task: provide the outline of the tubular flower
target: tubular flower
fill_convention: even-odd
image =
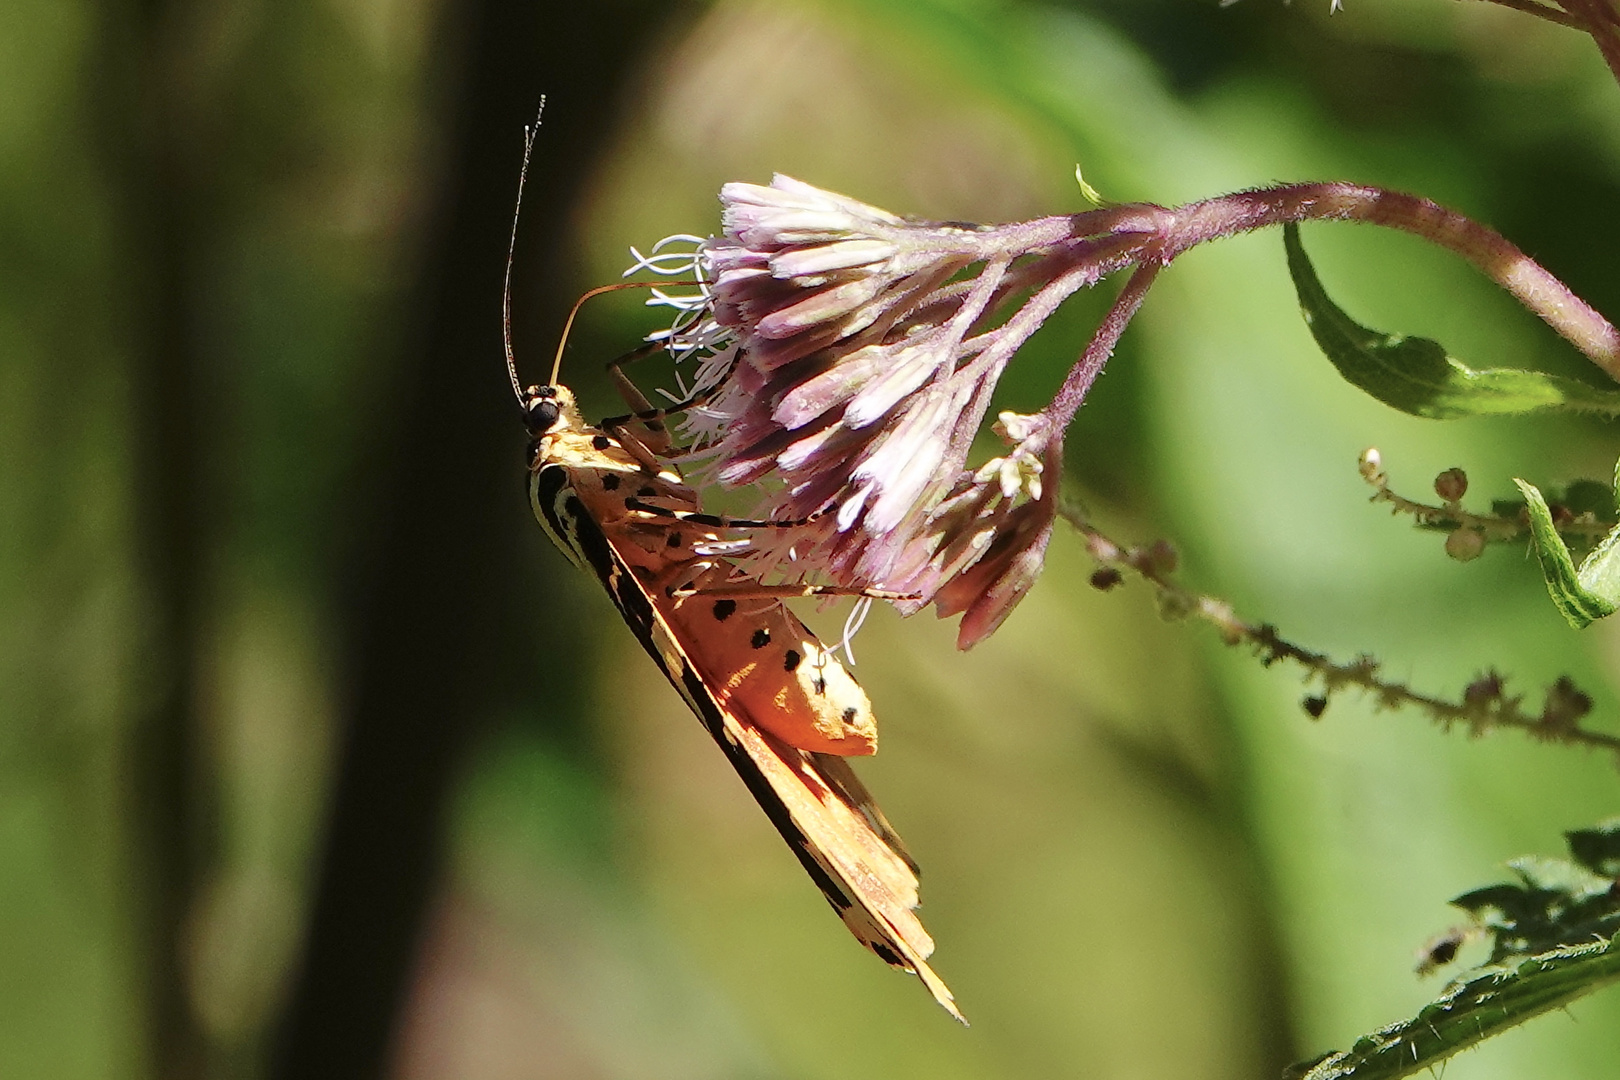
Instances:
[[[897,605],[905,612],[915,611],[931,600],[941,618],[963,613],[958,635],[959,648],[968,648],[994,631],[1038,578],[1057,513],[1058,483],[1062,460],[1061,437],[1039,417],[1003,412],[994,428],[1009,444],[1010,452],[987,462],[975,472],[961,474],[946,495],[928,510],[899,558],[899,574],[886,587],[920,597]]]
[[[932,602],[942,614],[963,614],[959,643],[965,648],[995,629],[1034,581],[1051,535],[1062,456],[1062,435],[1162,269],[1181,253],[1211,240],[1308,220],[1361,221],[1411,233],[1463,256],[1616,378],[1620,378],[1620,331],[1499,234],[1425,199],[1385,189],[1338,182],[1290,184],[1230,193],[1175,208],[1136,203],[994,227],[910,220],[780,175],[768,186],[732,183],[722,189],[724,235],[706,240],[681,237],[692,249],[637,255],[638,269],[697,275],[697,296],[654,296],[678,310],[674,326],[662,336],[675,355],[703,355],[683,427],[713,479],[726,486],[757,484],[767,493],[755,516],[796,523],[709,545],[759,562],[761,571],[904,595],[898,606],[912,612]],[[1051,402],[1034,415],[1004,414],[997,428],[1009,451],[974,470],[966,462],[1001,373],[1016,351],[1069,295],[1127,267],[1131,274]]]
[[[897,604],[909,613],[933,601],[942,615],[964,613],[959,642],[965,649],[997,627],[1036,578],[1055,517],[1062,425],[1045,416],[1004,413],[996,428],[1009,452],[974,471],[965,465],[997,381],[1012,355],[1062,299],[1128,261],[1121,253],[1138,239],[1077,235],[1075,216],[993,227],[913,221],[779,175],[769,187],[732,182],[722,189],[724,233],[683,256],[656,248],[636,266],[664,273],[696,272],[702,284],[698,298],[655,297],[678,310],[671,350],[708,352],[693,386],[718,389],[687,416],[686,431],[716,481],[727,487],[761,483],[768,492],[759,516],[807,520],[798,528],[746,542],[751,557],[795,576],[822,578],[844,587],[884,589],[916,597]],[[1009,318],[997,315],[1016,296],[1024,301]]]
[[[907,221],[878,209],[778,175],[770,187],[735,183],[722,188],[725,234],[703,245],[695,258],[713,324],[733,336],[701,369],[695,383],[722,389],[689,417],[687,433],[713,456],[713,477],[727,487],[767,481],[772,492],[762,513],[778,518],[811,518],[782,543],[755,542],[756,557],[851,587],[872,587],[918,595],[900,606],[915,610],[930,601],[944,584],[992,556],[1010,583],[1013,551],[1039,562],[1054,513],[1054,501],[1041,498],[1043,470],[1055,480],[1057,444],[1039,417],[1018,418],[1004,431],[1013,451],[988,470],[968,471],[964,464],[998,378],[1016,348],[1037,328],[1045,313],[989,324],[993,311],[1015,292],[1070,292],[1096,280],[1100,270],[1065,259],[1038,261],[1035,273],[1014,271],[1017,256],[1059,253],[1075,244],[1070,217],[993,228]],[[984,622],[993,629],[1034,578],[1032,572],[995,617]],[[951,595],[951,612],[975,610],[962,585]],[[687,330],[713,342],[714,330],[700,324]],[[992,581],[988,563],[972,580]]]

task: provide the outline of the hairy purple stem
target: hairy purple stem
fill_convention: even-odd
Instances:
[[[1101,278],[1135,262],[1143,261],[1142,242],[1136,238],[1127,236],[1106,238],[1086,245],[1086,256],[1065,261],[1064,270],[1032,295],[1006,323],[983,336],[995,339],[984,349],[980,362],[1002,365],[1033,335],[1069,296],[1082,289],[1096,284]]]
[[[1102,271],[1097,264],[1082,264],[1071,267],[1032,296],[1016,314],[1001,327],[983,336],[994,338],[970,363],[980,389],[962,416],[967,419],[956,427],[944,460],[960,465],[966,458],[973,440],[989,404],[990,394],[999,378],[1000,372],[1018,349],[1069,296],[1097,281]],[[1099,262],[1106,265],[1111,261],[1105,258]]]
[[[1585,30],[1584,23],[1562,10],[1534,0],[1487,0],[1493,3],[1542,18],[1574,29]]]
[[[1499,233],[1424,198],[1378,188],[1339,182],[1323,182],[1251,190],[1213,198],[1169,212],[1174,220],[1161,231],[1165,262],[1197,244],[1274,225],[1311,220],[1363,221],[1409,232],[1462,255],[1614,378],[1620,382],[1620,334],[1605,318]]]
[[[1124,331],[1134,316],[1164,263],[1156,260],[1140,264],[1121,291],[1052,401],[1043,411],[1054,433],[1061,433],[1075,416],[1091,386],[1116,347]]]
[[[1613,75],[1620,81],[1620,16],[1608,0],[1559,0],[1560,5],[1580,24],[1580,28],[1590,34]]]
[[[1085,270],[1087,278],[1061,296],[1059,300],[1141,260],[1143,249],[1154,244],[1154,236],[1129,229],[1098,235],[1085,232],[1090,214],[1064,219],[1074,233],[1060,243],[1047,245],[1044,251],[1014,251],[1014,255],[1031,255],[1035,257],[1011,267],[998,283],[988,307],[992,312],[1011,298],[1028,290],[1039,290],[1079,268]],[[925,323],[955,311],[976,282],[958,280],[935,289],[915,308],[904,313],[908,321]],[[1053,304],[1039,317],[1043,319],[1058,305]],[[1040,323],[1034,323],[1028,328],[1031,334]],[[987,332],[992,335],[1001,333],[998,328]]]

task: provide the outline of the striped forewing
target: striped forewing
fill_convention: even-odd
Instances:
[[[940,1004],[961,1021],[951,992],[925,962],[934,945],[913,911],[918,901],[914,863],[860,781],[843,759],[793,749],[736,716],[702,678],[656,602],[581,503],[567,467],[549,463],[532,473],[530,496],[537,518],[572,561],[598,578],[638,640],[718,744],[755,799],[826,898],[857,938],[887,963],[917,974]]]

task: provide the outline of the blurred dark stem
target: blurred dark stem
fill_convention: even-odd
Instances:
[[[171,1080],[201,1078],[207,1070],[207,1043],[190,1004],[184,946],[190,906],[214,852],[212,792],[199,756],[201,720],[197,699],[204,557],[207,547],[200,426],[206,403],[197,377],[202,365],[188,296],[197,246],[209,210],[200,196],[206,185],[187,152],[188,125],[182,104],[183,60],[176,32],[191,11],[185,2],[108,6],[98,58],[111,77],[96,81],[107,95],[97,103],[127,251],[122,263],[143,271],[127,283],[133,312],[129,423],[136,553],[142,579],[146,633],[141,706],[132,725],[129,764],[133,874],[136,884],[143,981],[140,992],[153,1074]]]
[[[528,190],[516,281],[518,345],[544,336],[524,333],[526,300],[544,291],[547,327],[559,325],[567,304],[567,218],[611,130],[623,83],[660,22],[679,7],[636,0],[574,5],[489,0],[443,6],[435,75],[446,91],[443,180],[430,205],[421,277],[404,308],[412,321],[394,382],[374,395],[398,439],[364,483],[380,486],[380,511],[352,574],[358,586],[347,621],[351,629],[350,704],[304,951],[275,1047],[272,1075],[293,1080],[363,1080],[384,1075],[442,857],[446,804],[479,718],[488,716],[515,679],[545,680],[545,671],[505,671],[502,620],[489,616],[512,608],[510,531],[499,527],[522,504],[522,430],[500,358],[501,273],[525,125],[543,91],[550,97]],[[550,604],[520,612],[538,623],[557,616]],[[528,268],[521,251],[544,250],[549,266]],[[565,687],[575,678],[572,660],[552,674]]]
[[[1250,790],[1231,715],[1219,710],[1221,761],[1213,777],[1193,766],[1182,752],[1167,742],[1130,731],[1126,725],[1106,721],[1093,724],[1089,731],[1120,765],[1137,775],[1144,788],[1173,803],[1179,813],[1186,815],[1188,830],[1206,830],[1237,900],[1235,918],[1243,942],[1244,972],[1240,980],[1253,996],[1248,1045],[1261,1066],[1255,1077],[1275,1077],[1303,1056],[1302,1041],[1295,1026],[1297,991],[1287,962],[1281,929],[1284,921],[1276,902],[1279,891],[1269,879],[1269,867],[1258,844],[1259,826],[1241,793]]]

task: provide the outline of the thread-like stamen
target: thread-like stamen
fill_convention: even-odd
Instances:
[[[853,606],[845,622],[841,639],[833,651],[842,651],[849,666],[853,667],[857,664],[853,652],[853,638],[860,631],[872,608],[873,598],[868,596],[859,598]]]

